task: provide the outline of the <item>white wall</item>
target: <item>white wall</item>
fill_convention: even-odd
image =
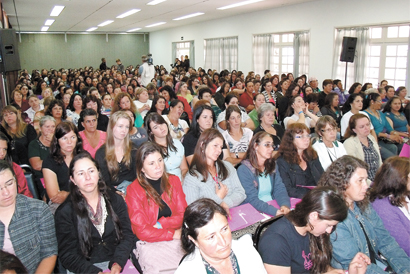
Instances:
[[[170,29],[150,33],[150,51],[153,55],[156,64],[162,64],[168,68],[173,61],[171,42],[180,42],[181,35],[186,40],[195,40],[195,67],[204,66],[203,39],[231,36],[238,36],[238,52],[239,56],[238,69],[247,72],[252,70],[252,35],[256,34],[305,30],[310,30],[310,75],[318,77],[319,81],[331,77],[332,69],[332,60],[334,41],[334,29],[340,27],[410,22],[410,1],[406,0],[320,0],[242,15]]]

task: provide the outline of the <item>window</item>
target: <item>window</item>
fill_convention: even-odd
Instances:
[[[369,82],[373,84],[374,87],[377,87],[380,81],[384,79],[388,81],[388,83],[396,88],[400,86],[405,86],[406,82],[407,64],[409,33],[409,25],[398,25],[396,26],[372,27],[369,29],[370,35],[369,52],[366,64],[366,75],[365,82]]]
[[[172,64],[176,63],[175,62],[175,58],[177,58],[181,61],[181,56],[184,56],[184,60],[186,55],[188,55],[190,68],[195,66],[194,46],[194,41],[186,41],[184,42],[173,42],[172,45],[172,57],[173,55]]]
[[[204,55],[205,63],[204,67],[207,71],[207,69],[215,69],[219,71],[226,69],[230,71],[237,70],[238,64],[238,37],[226,37],[228,38],[204,39]]]
[[[179,42],[174,44],[176,44],[176,55],[173,57],[180,59],[181,56],[190,55],[190,42]]]

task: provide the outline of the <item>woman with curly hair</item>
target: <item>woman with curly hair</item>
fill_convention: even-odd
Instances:
[[[111,116],[112,115],[116,112],[122,110],[130,110],[134,113],[136,117],[134,125],[138,128],[138,127],[142,127],[143,123],[143,119],[136,106],[133,102],[133,100],[129,94],[121,92],[122,93],[116,94],[111,112]]]
[[[66,110],[64,105],[63,101],[57,99],[53,99],[50,103],[50,104],[47,108],[45,107],[46,110],[45,111],[44,116],[50,116],[54,118],[56,122],[56,126],[62,122],[64,122],[67,118]],[[49,100],[44,100],[47,101]]]
[[[369,202],[368,196],[367,171],[368,165],[363,161],[347,155],[338,159],[330,165],[319,181],[318,186],[328,186],[336,188],[338,194],[342,196],[349,209],[347,218],[338,224],[335,232],[330,235],[333,249],[332,256],[332,266],[335,268],[347,269],[357,252],[362,252],[370,258],[371,263],[367,268],[367,273],[384,273],[394,271],[394,273],[410,273],[410,259],[404,251],[399,246],[396,241],[385,228],[382,221]]]
[[[319,160],[317,153],[313,148],[310,141],[310,130],[305,124],[295,123],[288,127],[283,136],[282,141],[277,154],[274,156],[277,160],[278,169],[290,197],[301,198],[310,190],[305,186],[316,186],[324,170]]]
[[[377,173],[374,182],[370,191],[370,200],[374,209],[378,214],[382,220],[385,227],[396,240],[400,247],[410,256],[410,209],[410,158],[394,156],[385,161]]]

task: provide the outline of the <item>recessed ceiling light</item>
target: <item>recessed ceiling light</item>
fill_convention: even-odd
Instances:
[[[41,29],[42,32],[44,32],[48,31],[49,27],[43,26]]]
[[[167,23],[165,22],[160,22],[153,24],[145,26],[148,27],[146,28],[158,26]]]
[[[47,26],[51,26],[54,22],[56,20],[50,19],[46,20],[46,21],[44,25]]]
[[[202,12],[199,12],[195,13],[187,15],[173,19],[174,20],[181,20],[190,18],[202,15],[205,13]]]
[[[99,28],[96,27],[92,27],[88,29],[85,31],[89,32],[93,31]]]
[[[167,1],[165,0],[154,0],[146,4],[149,5],[156,5],[160,3]]]
[[[114,22],[113,20],[108,20],[98,25],[100,27],[101,27],[105,26]]]
[[[132,29],[125,32],[132,32],[140,30],[142,28],[134,28],[136,29]]]
[[[240,3],[233,4],[226,6],[224,6],[216,9],[220,10],[223,10],[237,7],[250,4],[262,1],[265,1],[263,0],[247,0],[249,1],[238,2]]]
[[[124,18],[140,11],[140,9],[132,9],[116,17],[117,18]]]
[[[59,16],[59,15],[65,7],[66,6],[63,6],[55,5],[50,14],[50,16]]]

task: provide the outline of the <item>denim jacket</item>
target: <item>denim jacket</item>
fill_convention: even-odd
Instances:
[[[331,240],[333,247],[332,267],[340,269],[348,269],[349,264],[357,252],[362,252],[370,257],[369,250],[367,244],[366,237],[359,223],[361,222],[376,255],[375,259],[386,264],[386,260],[396,273],[410,273],[410,259],[385,228],[382,221],[373,208],[370,203],[366,210],[363,214],[355,202],[353,210],[349,209],[348,216],[344,221],[338,224],[335,232],[331,234]],[[366,273],[370,274],[377,273],[385,273],[382,268],[374,264],[368,266]],[[385,259],[380,258],[381,254]]]

